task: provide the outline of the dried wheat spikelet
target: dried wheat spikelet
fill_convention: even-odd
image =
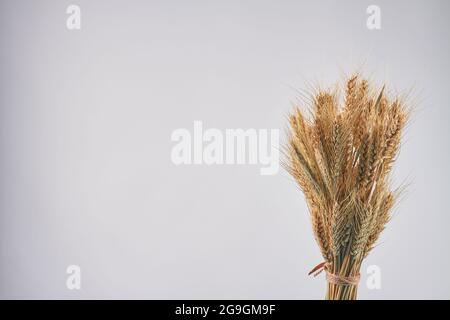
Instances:
[[[289,117],[289,132],[288,141],[285,147],[285,167],[299,185],[305,196],[309,208],[314,234],[324,260],[312,272],[325,270],[328,282],[326,299],[356,299],[360,267],[363,260],[374,246],[390,217],[390,212],[398,195],[397,191],[390,189],[388,181],[390,171],[399,149],[402,132],[406,124],[409,114],[404,103],[399,97],[389,98],[386,94],[385,87],[375,90],[366,80],[355,74],[347,80],[343,99],[339,99],[338,90],[330,91],[319,90],[313,95],[310,120],[297,106]]]

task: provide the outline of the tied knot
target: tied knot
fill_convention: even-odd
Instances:
[[[330,272],[329,264],[326,262],[322,262],[312,269],[308,274],[309,275],[313,274],[314,278],[318,275],[323,271],[325,271],[327,281],[332,284],[348,286],[350,285],[354,285],[354,286],[358,285],[360,279],[360,275],[359,274],[354,276],[347,276],[336,274]]]

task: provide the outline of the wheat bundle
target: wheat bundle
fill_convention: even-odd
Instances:
[[[398,97],[388,98],[384,87],[378,90],[373,89],[366,80],[356,75],[349,78],[346,84],[344,99],[341,107],[338,90],[328,91],[319,90],[313,95],[310,120],[306,117],[297,106],[289,117],[289,136],[285,151],[286,155],[285,167],[294,178],[304,193],[309,208],[314,234],[324,260],[310,272],[317,273],[324,270],[328,281],[326,299],[356,299],[360,268],[363,260],[370,252],[389,219],[391,210],[398,195],[398,190],[390,190],[388,178],[399,148],[402,132],[408,119],[408,113],[402,100]]]

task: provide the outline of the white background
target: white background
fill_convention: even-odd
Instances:
[[[0,178],[0,298],[11,298],[270,299],[323,299],[326,290],[323,275],[315,280],[306,273],[322,260],[313,237],[303,196],[285,171],[273,176],[259,176],[259,166],[175,166],[170,159],[172,131],[180,127],[192,130],[193,120],[201,120],[206,128],[229,128],[284,129],[291,102],[311,84],[329,87],[354,70],[361,70],[378,84],[385,82],[395,92],[408,93],[415,112],[407,131],[393,179],[394,186],[407,181],[407,191],[376,248],[363,265],[360,299],[420,298],[450,298],[450,275],[448,189],[450,175],[449,124],[450,28],[449,1],[76,1],[0,1]],[[82,287],[80,291],[66,289],[67,265],[80,265],[82,272]],[[66,27],[66,7],[72,3],[81,7],[81,30],[69,31]],[[382,290],[366,289],[366,266],[377,264],[382,272]],[[366,29],[366,9],[371,3],[381,7],[381,30]]]

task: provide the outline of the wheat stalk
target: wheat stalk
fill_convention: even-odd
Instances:
[[[399,98],[388,99],[384,87],[379,90],[374,90],[367,80],[355,75],[347,80],[344,100],[340,102],[337,92],[319,91],[315,93],[311,108],[312,119],[305,117],[299,107],[295,107],[294,111],[289,117],[289,136],[285,151],[285,167],[294,178],[304,193],[309,209],[315,238],[325,261],[312,271],[326,269],[328,282],[326,299],[357,299],[357,282],[362,261],[374,246],[390,217],[390,213],[398,193],[389,189],[388,181],[389,173],[398,152],[402,133],[408,118],[408,112],[404,104]]]

